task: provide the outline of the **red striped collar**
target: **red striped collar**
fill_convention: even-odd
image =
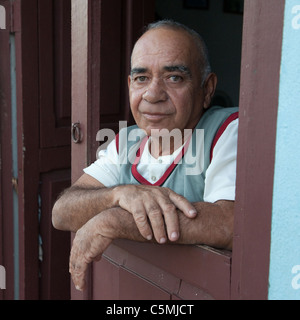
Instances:
[[[163,185],[166,180],[170,175],[172,172],[176,167],[187,151],[191,140],[192,135],[187,141],[181,152],[180,152],[172,163],[163,175],[157,182],[153,184],[143,177],[138,171],[137,167],[144,151],[145,146],[149,138],[148,136],[143,139],[143,140],[141,144],[139,149],[138,149],[136,158],[131,168],[132,175],[133,175],[136,180],[140,183],[144,185],[159,186]]]

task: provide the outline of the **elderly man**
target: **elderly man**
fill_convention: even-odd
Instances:
[[[209,107],[217,82],[217,76],[211,72],[206,47],[201,37],[191,29],[172,21],[161,21],[149,26],[147,30],[137,42],[132,52],[131,73],[128,80],[131,109],[137,125],[121,131],[114,141],[104,151],[100,151],[98,160],[85,170],[81,178],[58,199],[53,209],[53,225],[58,229],[76,232],[70,256],[70,270],[74,283],[78,289],[84,289],[84,276],[88,263],[99,260],[104,251],[114,239],[119,238],[142,242],[151,241],[161,244],[204,244],[221,248],[231,249],[233,231],[238,117],[236,108]],[[187,161],[189,152],[193,160],[197,156],[194,164]],[[133,132],[139,139],[128,139]],[[170,138],[168,143],[163,143],[166,137]],[[167,134],[176,130],[176,134]]]

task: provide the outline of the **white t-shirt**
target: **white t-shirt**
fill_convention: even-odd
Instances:
[[[206,172],[206,176],[204,192],[204,201],[213,203],[219,200],[235,200],[236,166],[238,127],[238,118],[229,124],[217,142],[214,148],[212,160]],[[98,155],[98,159],[83,171],[91,176],[107,187],[118,185],[120,170],[118,163],[118,154],[115,139],[108,146],[106,150],[101,150]],[[148,141],[137,168],[140,174],[148,181],[154,183],[160,179],[179,153],[182,148],[176,150],[172,155],[166,156],[162,156],[157,159],[151,156],[148,146],[149,140]]]

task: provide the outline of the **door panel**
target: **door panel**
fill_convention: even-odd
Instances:
[[[229,299],[230,295],[230,283],[231,253],[226,251],[220,251],[204,246],[163,246],[151,244],[143,244],[125,240],[115,240],[113,245],[108,248],[105,253],[105,257],[114,263],[121,266],[142,277],[170,294],[182,298],[192,297],[200,299]],[[191,293],[187,292],[190,287]]]
[[[39,232],[41,240],[40,247],[40,272],[39,289],[40,299],[70,299],[70,284],[68,268],[68,259],[70,247],[70,238],[68,234],[54,229],[51,220],[51,214],[54,203],[61,192],[71,185],[71,136],[70,132],[71,116],[71,0],[39,0],[38,5],[38,47],[39,65],[38,69],[39,75],[39,132],[40,136],[39,143],[39,174],[40,187],[39,192],[40,228]]]
[[[71,52],[70,48],[71,44],[71,1],[62,0],[45,0],[39,2],[39,49],[40,65],[39,69],[40,87],[40,102],[43,107],[40,111],[40,144],[42,148],[64,147],[70,145],[70,128],[71,106]]]
[[[118,299],[119,295],[119,266],[111,261],[103,258],[97,263],[93,264],[93,270],[92,291],[92,298],[95,300],[111,300]]]
[[[40,267],[40,299],[47,300],[70,299],[70,282],[68,268],[68,261],[70,246],[70,238],[68,233],[58,231],[53,228],[51,218],[51,213],[54,203],[61,192],[63,190],[70,186],[70,170],[65,170],[46,173],[41,175],[40,206],[41,211],[40,224],[40,233],[42,241],[40,245],[41,264]]]
[[[120,287],[119,299],[122,300],[170,300],[170,294],[169,294],[154,284],[144,279],[138,275],[131,272],[123,268],[120,268],[119,289]]]
[[[17,149],[12,160],[17,166],[16,175],[14,182],[15,196],[15,220],[19,229],[14,233],[10,226],[7,230],[14,238],[10,245],[18,242],[18,250],[9,249],[15,256],[15,266],[9,266],[9,277],[13,270],[19,272],[13,276],[16,281],[14,296],[23,299],[40,299],[40,290],[46,283],[51,284],[51,293],[47,297],[58,298],[69,298],[69,293],[57,286],[59,279],[68,278],[68,270],[63,270],[56,263],[59,256],[58,250],[67,255],[70,248],[68,235],[58,235],[51,226],[51,214],[54,195],[70,184],[70,113],[71,109],[70,74],[71,41],[70,8],[71,0],[60,1],[56,0],[23,0],[9,1],[12,7],[9,16],[13,18],[10,24],[10,35],[15,44],[15,51],[16,67],[12,68],[15,72],[16,80],[14,84],[16,93],[15,117],[14,121],[16,138],[14,144]],[[12,110],[9,99],[11,92],[4,98],[7,108],[6,113],[10,116],[5,120],[11,125],[10,117]],[[12,192],[12,175],[6,182],[7,192]],[[7,217],[13,217],[13,209],[11,205],[5,213]],[[39,250],[41,237],[44,259]],[[11,176],[12,172],[6,164],[7,173]],[[11,156],[11,146],[6,151]],[[11,144],[11,140],[7,134],[7,142]],[[57,183],[57,179],[62,179],[63,183]],[[40,276],[42,269],[47,271]],[[13,278],[9,283],[13,285]],[[64,287],[68,290],[69,284]],[[59,92],[61,86],[63,93]],[[11,197],[6,199],[11,202]],[[67,241],[62,240],[64,236]]]

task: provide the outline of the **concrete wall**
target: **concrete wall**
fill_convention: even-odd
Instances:
[[[273,201],[273,208],[271,242],[270,270],[269,281],[269,299],[300,299],[300,5],[299,0],[286,0],[282,56],[277,135],[274,188]]]

